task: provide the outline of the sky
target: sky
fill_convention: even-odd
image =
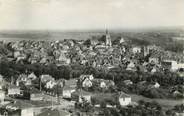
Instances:
[[[139,28],[159,27],[176,26],[184,26],[184,0],[0,0],[0,30],[57,30],[94,29],[103,29],[107,28],[112,29]]]

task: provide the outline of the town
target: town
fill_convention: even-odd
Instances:
[[[89,39],[83,40],[78,40],[72,39],[43,41],[41,40],[25,40],[9,42],[5,41],[0,41],[0,115],[5,116],[184,116],[184,50],[178,53],[178,49],[173,51],[167,50],[162,46],[150,44],[143,40],[133,41],[127,37],[119,36],[113,39],[109,30],[106,30],[101,36],[94,36]]]

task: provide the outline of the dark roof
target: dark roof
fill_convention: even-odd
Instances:
[[[9,87],[7,88],[12,89],[19,89],[21,88],[15,85],[11,85],[13,84],[9,85]]]
[[[122,98],[131,97],[129,95],[123,92],[122,91],[119,97]]]

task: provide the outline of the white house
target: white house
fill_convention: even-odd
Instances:
[[[125,41],[123,37],[121,37],[120,42],[120,43],[124,43]]]
[[[86,91],[80,90],[82,91],[78,91],[72,92],[72,100],[79,102],[82,102],[84,100],[88,102],[91,102],[91,97],[92,97],[91,93],[90,93]]]
[[[8,94],[9,96],[14,95],[12,96],[16,95],[18,95],[22,92],[20,92],[20,87],[14,85],[10,85],[8,89]]]
[[[141,47],[140,47],[136,46],[138,47],[134,47],[133,46],[132,51],[135,55],[135,53],[140,53],[141,51]]]
[[[157,72],[156,66],[155,68],[154,66],[151,70],[151,72],[153,75],[156,71]]]
[[[184,68],[184,63],[177,63],[177,61],[171,60],[165,60],[162,62],[162,66],[171,70],[172,71],[176,71],[181,68]]]
[[[127,66],[126,70],[136,71],[135,70],[135,64],[132,62],[130,62]]]
[[[81,74],[80,79],[82,83],[82,87],[91,87],[92,85],[92,80],[94,79],[93,75],[82,75]]]
[[[75,93],[75,88],[71,87],[66,87],[66,85],[63,89],[63,98],[71,98],[71,95],[74,91]]]
[[[157,82],[154,82],[156,83],[152,86],[155,88],[159,88],[160,86],[161,85]]]
[[[49,80],[48,82],[47,80],[45,87],[48,89],[50,89],[54,87],[57,83],[53,80]]]
[[[34,73],[33,71],[32,73],[28,75],[28,79],[35,80],[37,77]]]
[[[121,106],[126,106],[130,104],[131,102],[131,97],[128,95],[124,93],[121,93],[119,97],[119,102]]]
[[[106,88],[107,87],[105,82],[103,81],[101,82],[100,83],[100,87],[102,88]]]
[[[126,85],[132,85],[134,83],[130,80],[125,80],[122,82]]]
[[[45,83],[51,80],[55,80],[54,79],[52,76],[48,75],[41,75],[40,78],[41,78],[41,82],[44,83]]]
[[[0,82],[3,82],[3,77],[0,73]]]
[[[4,102],[5,96],[5,92],[1,90],[0,91],[0,103],[3,102]]]
[[[83,99],[87,101],[87,102],[91,102],[91,95],[89,94],[84,94],[81,96],[79,96],[79,102],[82,102],[83,100]]]
[[[34,109],[32,108],[23,108],[25,109],[21,109],[21,116],[34,116]]]

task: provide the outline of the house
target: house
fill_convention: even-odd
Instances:
[[[184,116],[184,112],[180,112],[179,114],[179,112],[175,112],[175,116]]]
[[[131,102],[131,97],[128,95],[122,92],[121,94],[120,92],[119,101],[120,105],[122,106],[126,106],[130,104]]]
[[[78,82],[79,80],[82,85],[82,87],[91,87],[92,85],[92,80],[94,79],[93,75],[82,75],[80,76]]]
[[[3,102],[4,102],[5,96],[5,91],[0,90],[0,103]]]
[[[100,79],[94,79],[96,80],[92,82],[98,81],[96,82],[99,83],[99,87],[101,88],[105,88],[108,89],[110,87],[114,86],[115,84],[112,80],[108,80]]]
[[[136,70],[135,63],[131,62],[127,65],[127,66],[126,70],[135,71]]]
[[[106,84],[103,80],[100,84],[100,88],[107,88]]]
[[[184,93],[182,93],[177,90],[176,90],[172,93],[173,97],[184,97]]]
[[[45,87],[48,89],[52,89],[57,83],[56,84],[55,80],[49,80],[48,82],[47,80]]]
[[[176,61],[172,60],[163,60],[161,64],[164,69],[167,69],[171,71],[175,71],[178,70],[178,65]]]
[[[20,75],[19,76],[16,81],[16,86],[19,86],[20,82],[23,82],[25,84],[28,79],[27,76],[28,75],[22,74]]]
[[[72,115],[68,112],[63,110],[54,109],[50,108],[48,109],[42,109],[45,110],[41,113],[36,116],[70,116]]]
[[[5,114],[7,114],[7,116],[34,116],[34,111],[32,107],[31,109],[32,105],[31,104],[23,102],[24,101],[15,101],[12,103],[10,103],[2,107],[6,112],[2,113]]]
[[[63,94],[62,92],[63,98],[71,98],[71,95],[74,91],[75,93],[75,88],[73,87],[68,86],[64,86],[63,89]]]
[[[90,39],[90,41],[91,45],[95,46],[96,45],[100,42],[96,39]]]
[[[28,75],[28,79],[35,80],[37,77],[34,73],[33,71],[32,73]]]
[[[151,70],[152,75],[153,74],[157,72],[157,68],[155,67],[154,66]]]
[[[155,82],[152,86],[151,84],[151,88],[159,88],[160,86],[161,85],[157,82]]]
[[[141,47],[136,46],[138,47],[134,47],[133,46],[132,51],[134,54],[137,53],[141,53]]]
[[[70,64],[71,60],[69,58],[68,59],[64,53],[61,53],[58,59],[58,61],[63,63],[66,64]]]
[[[2,90],[5,83],[4,82],[3,76],[1,74],[0,77],[0,90]]]
[[[8,95],[11,96],[20,95],[21,93],[20,87],[14,85],[10,85],[8,88]]]
[[[80,90],[73,92],[71,95],[72,100],[78,102],[83,102],[83,100],[86,100],[87,102],[91,102],[91,100],[92,94],[89,92],[83,90]]]
[[[31,79],[27,79],[27,81],[23,84],[28,85],[32,85],[32,80]]]
[[[125,42],[125,40],[122,36],[119,42],[120,42],[120,44]]]
[[[125,80],[122,82],[126,85],[132,85],[134,83],[130,80]]]
[[[36,77],[33,77],[35,75],[31,74],[27,76],[26,74],[21,74],[21,75],[19,75],[18,79],[16,80],[16,86],[19,86],[20,82],[23,82],[24,83],[24,85],[32,85],[32,79]],[[32,76],[32,77],[31,77]]]
[[[21,55],[20,51],[14,51],[14,55],[13,53],[14,58],[16,58],[20,56]]]
[[[159,58],[155,57],[149,57],[149,63],[158,64],[159,64]]]
[[[4,82],[2,81],[4,80],[2,75],[0,73],[0,82]]]
[[[45,83],[51,80],[55,80],[54,79],[52,76],[48,75],[41,75],[40,78],[41,78],[41,82],[44,83]]]
[[[180,77],[184,77],[184,68],[180,68],[177,73]]]

